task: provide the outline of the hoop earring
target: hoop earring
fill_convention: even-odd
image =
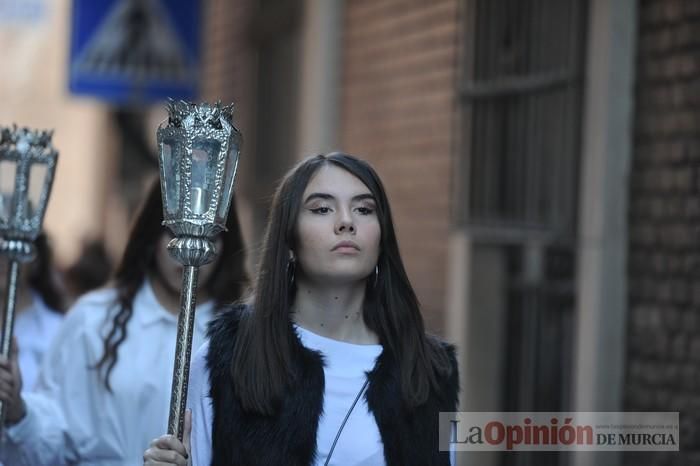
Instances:
[[[293,289],[295,282],[295,266],[296,268],[295,259],[291,257],[288,261],[286,269],[287,278],[289,287]]]
[[[378,264],[376,265],[375,266],[375,271],[374,276],[373,287],[376,288],[378,283],[379,273],[379,268]]]

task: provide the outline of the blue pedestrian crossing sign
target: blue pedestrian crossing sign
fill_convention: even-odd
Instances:
[[[118,105],[135,105],[172,98],[193,99],[197,92],[200,63],[200,4],[198,0],[73,0],[72,23],[69,71],[69,88],[72,93],[95,96]]]

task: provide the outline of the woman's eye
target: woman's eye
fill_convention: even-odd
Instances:
[[[312,208],[309,210],[313,213],[318,214],[325,214],[331,211],[329,207],[317,207],[316,208]]]
[[[357,210],[361,215],[371,215],[373,212],[374,214],[374,209],[370,207],[358,207]]]

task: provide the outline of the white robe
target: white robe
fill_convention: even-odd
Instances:
[[[160,306],[149,284],[145,284],[136,295],[133,306],[134,313],[127,327],[127,338],[118,349],[118,361],[111,374],[110,380],[113,393],[108,393],[98,372],[92,368],[104,353],[102,336],[106,331],[105,320],[117,294],[113,289],[98,290],[82,297],[69,312],[44,361],[35,391],[26,395],[27,415],[21,422],[5,430],[0,448],[0,458],[6,465],[21,466],[119,466],[143,464],[143,454],[151,440],[166,433],[177,328],[177,317]],[[205,303],[197,307],[193,344],[195,349],[204,341],[207,323],[212,315],[212,303]]]

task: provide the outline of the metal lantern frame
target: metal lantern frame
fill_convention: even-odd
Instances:
[[[8,216],[0,215],[0,253],[9,259],[5,305],[3,309],[3,326],[0,344],[0,352],[5,357],[9,357],[13,332],[20,263],[31,261],[35,255],[34,242],[40,233],[54,178],[58,155],[51,142],[53,131],[35,130],[14,126],[10,128],[0,128],[0,168],[7,162],[12,162],[15,167],[13,191],[9,203]],[[38,164],[45,165],[39,198],[32,211],[28,211],[29,202],[30,178],[33,174],[32,167]],[[0,402],[0,431],[4,425],[5,411],[4,403]],[[11,193],[0,193],[3,196]]]
[[[0,162],[14,162],[16,167],[13,194],[10,206],[11,215],[7,219],[0,216],[0,234],[5,239],[34,241],[41,231],[45,213],[53,183],[58,153],[50,142],[54,131],[40,131],[27,128],[17,128],[16,126],[11,129],[7,128],[0,129]],[[30,215],[26,212],[29,199],[29,182],[31,167],[37,164],[42,164],[46,166],[46,170],[38,203]]]
[[[210,238],[226,229],[225,225],[232,196],[242,140],[241,132],[232,124],[233,112],[233,105],[222,107],[219,102],[213,105],[203,103],[198,105],[182,101],[171,101],[168,106],[169,116],[168,120],[160,125],[157,132],[161,185],[163,199],[164,223],[175,235],[181,235]],[[192,157],[196,144],[216,142],[219,146],[214,162],[217,171],[212,180],[211,196],[207,203],[207,210],[203,213],[195,213],[192,208],[192,186],[193,164]],[[169,160],[165,160],[164,148],[167,144],[173,152]],[[171,202],[177,201],[176,209],[170,209]],[[234,157],[233,164],[228,158]],[[171,180],[174,174],[176,179]]]
[[[214,106],[207,103],[195,104],[182,101],[170,101],[168,105],[169,118],[159,126],[157,133],[164,225],[170,229],[175,236],[167,246],[171,255],[184,266],[170,404],[168,432],[182,440],[193,335],[198,271],[200,266],[212,261],[216,254],[212,240],[216,234],[226,230],[226,220],[232,199],[242,140],[241,134],[233,124],[233,105],[222,107],[218,101]],[[195,150],[204,151],[208,154],[203,174],[209,187],[209,197],[204,204],[206,208],[201,213],[193,210],[193,161]]]

